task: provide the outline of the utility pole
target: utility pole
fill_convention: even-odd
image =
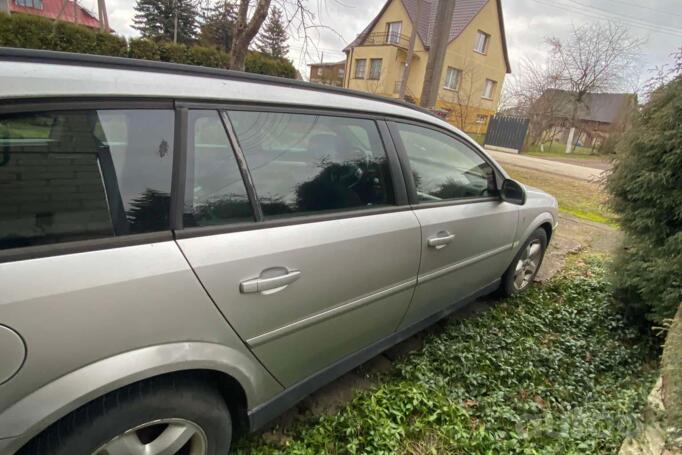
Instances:
[[[77,24],[78,24],[78,5],[77,0],[73,0],[74,12],[74,23]]]
[[[9,15],[11,14],[10,5],[10,0],[0,0],[0,13],[4,13]]]
[[[173,41],[176,45],[177,44],[178,30],[178,17],[177,0],[173,0],[174,18],[174,36]]]
[[[417,9],[415,21],[412,25],[412,30],[409,43],[408,51],[405,64],[402,72],[400,88],[399,89],[399,97],[402,101],[404,99],[412,61],[414,53],[414,48],[416,40],[417,32],[420,20],[422,0],[417,0]]]
[[[432,108],[435,106],[438,94],[442,72],[443,63],[447,46],[456,0],[439,0],[437,8],[436,21],[434,28],[425,75],[424,83],[420,99],[420,106],[427,108]]]
[[[105,0],[98,0],[98,8],[100,27],[100,32],[108,32],[109,30],[108,17]]]

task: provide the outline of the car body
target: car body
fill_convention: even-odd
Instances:
[[[0,453],[13,453],[59,420],[92,401],[137,382],[178,372],[198,372],[219,384],[234,422],[256,431],[312,391],[478,297],[493,292],[534,231],[541,229],[548,241],[557,222],[557,200],[539,190],[517,186],[478,144],[444,121],[410,105],[350,91],[267,77],[180,65],[50,52],[2,49],[0,57],[0,219]],[[505,181],[517,191],[517,200],[505,200]],[[453,171],[442,163],[456,149]]]

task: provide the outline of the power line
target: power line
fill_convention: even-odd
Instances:
[[[578,14],[595,19],[605,20],[614,19],[605,15],[594,12],[587,12],[576,8],[569,5],[547,2],[539,0],[532,0],[541,5],[557,8],[561,10]],[[644,29],[652,32],[665,34],[673,36],[682,36],[682,31],[667,31],[659,28],[641,24],[632,21],[624,20],[620,20],[625,24],[638,28]]]
[[[682,17],[682,14],[674,13],[669,11],[665,11],[654,8],[633,3],[622,0],[607,0],[614,3],[618,3],[638,8],[649,10],[659,14],[675,16]]]
[[[661,28],[661,27],[674,33],[682,33],[682,29],[679,29],[658,23],[635,18],[631,16],[612,12],[606,9],[601,8],[594,6],[588,5],[581,3],[576,0],[567,0],[570,2],[582,7],[604,12],[610,15],[631,21],[639,23],[645,24],[654,28]]]

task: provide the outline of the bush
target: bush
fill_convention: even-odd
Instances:
[[[283,77],[292,79],[296,77],[296,71],[292,63],[288,59],[275,58],[259,52],[254,51],[248,54],[245,61],[245,68],[246,72]]]
[[[210,47],[200,46],[193,46],[188,49],[187,63],[202,66],[220,68],[229,68],[230,59],[229,54]]]
[[[129,42],[129,57],[132,58],[148,60],[160,60],[160,50],[158,45],[154,41],[143,38],[131,39]]]
[[[178,44],[170,42],[162,42],[159,46],[160,59],[165,62],[178,63],[182,64],[187,63],[188,58],[188,47],[183,44]]]
[[[620,223],[626,235],[626,247],[615,260],[614,279],[616,294],[624,303],[624,307],[631,316],[639,318],[645,317],[657,324],[667,318],[671,318],[682,300],[682,122],[682,77],[678,77],[655,92],[637,119],[634,126],[617,146],[617,159],[607,186],[611,194],[613,207],[620,216]]]
[[[97,33],[96,38],[96,48],[95,53],[102,55],[106,55],[120,57],[128,57],[128,45],[124,37],[106,33]]]

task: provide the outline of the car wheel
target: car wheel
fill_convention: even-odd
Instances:
[[[54,424],[32,441],[19,453],[34,455],[143,455],[226,455],[229,450],[232,434],[231,416],[222,396],[215,388],[185,375],[168,375],[133,384],[113,392],[83,406]]]
[[[541,265],[547,245],[547,235],[544,229],[538,228],[531,234],[517,254],[503,276],[500,291],[503,296],[511,296],[525,291],[534,280]]]

